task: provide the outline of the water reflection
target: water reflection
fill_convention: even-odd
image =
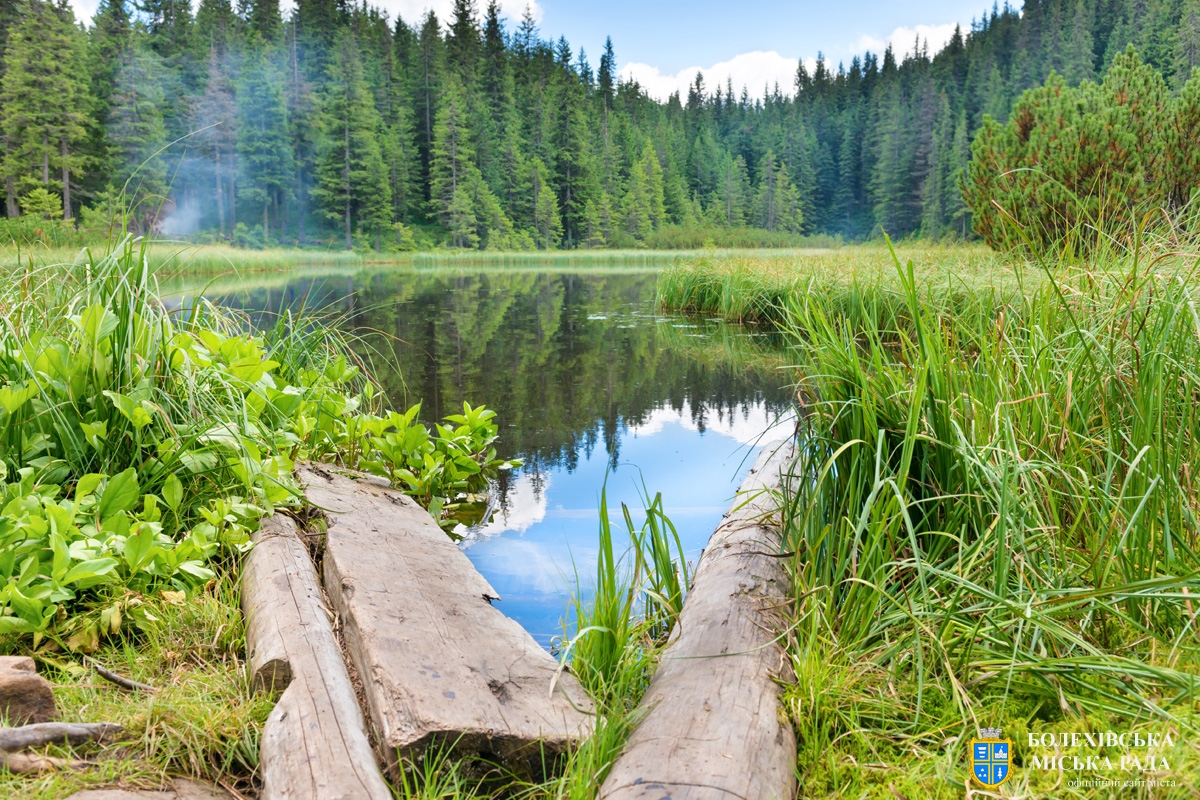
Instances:
[[[770,342],[728,326],[657,315],[653,304],[656,273],[623,270],[588,273],[505,271],[445,274],[391,271],[343,272],[208,290],[253,315],[267,315],[302,304],[339,315],[343,326],[363,336],[363,354],[398,408],[422,402],[422,417],[429,421],[459,410],[464,400],[496,409],[501,423],[500,455],[525,459],[525,466],[499,482],[494,518],[464,539],[463,548],[503,599],[499,606],[545,643],[559,631],[577,569],[585,588],[595,571],[598,497],[607,480],[610,507],[641,508],[641,491],[660,492],[691,558],[698,556],[765,436],[791,433],[786,376],[774,369],[781,361]]]

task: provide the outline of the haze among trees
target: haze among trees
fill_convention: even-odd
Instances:
[[[961,189],[975,137],[989,116],[1000,127],[1023,92],[1052,79],[1068,89],[1100,78],[1132,44],[1167,96],[1179,95],[1200,58],[1200,0],[1030,0],[1020,9],[994,7],[935,54],[922,42],[834,65],[820,58],[812,71],[800,66],[793,87],[707,86],[699,76],[687,93],[658,102],[635,82],[619,80],[612,40],[596,58],[540,31],[530,15],[512,25],[496,6],[457,0],[449,19],[391,20],[380,9],[332,0],[301,0],[285,18],[277,0],[202,0],[194,12],[188,0],[103,0],[90,27],[79,24],[66,0],[0,0],[0,160],[5,216],[102,217],[124,204],[135,232],[184,234],[249,246],[320,243],[409,250],[420,242],[461,248],[536,249],[645,246],[672,230],[720,232],[751,229],[778,235],[969,237],[974,223]]]

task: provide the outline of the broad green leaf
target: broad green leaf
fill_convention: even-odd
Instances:
[[[131,571],[136,572],[144,566],[147,556],[153,545],[153,534],[150,525],[141,525],[137,533],[127,536],[125,543],[123,553],[125,560]]]
[[[134,507],[140,497],[140,491],[136,473],[133,468],[129,468],[110,479],[101,496],[97,512],[102,519],[116,513],[128,511]]]
[[[183,488],[182,483],[178,477],[172,473],[165,480],[162,492],[163,494],[163,499],[172,511],[178,511],[183,498]]]
[[[79,588],[85,588],[107,581],[107,576],[118,564],[117,560],[112,558],[101,558],[78,563],[67,572],[62,581],[64,585],[75,585]]]
[[[0,388],[0,406],[9,414],[13,414],[37,394],[37,387],[31,384],[23,384],[19,387],[10,385]]]
[[[76,486],[75,494],[77,498],[91,494],[99,487],[105,476],[97,473],[88,473],[81,477]]]

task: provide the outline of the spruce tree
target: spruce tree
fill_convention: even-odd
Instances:
[[[536,241],[539,249],[551,250],[556,247],[562,235],[562,225],[557,200],[550,181],[549,171],[541,159],[533,158],[529,164],[529,182],[532,199],[533,214],[532,225],[536,233]]]
[[[131,226],[136,233],[145,235],[156,227],[161,209],[167,201],[168,169],[165,152],[168,144],[167,133],[162,114],[165,98],[163,90],[164,70],[160,60],[149,47],[143,34],[133,37],[117,76],[116,87],[110,99],[111,107],[107,135],[113,169],[110,186],[122,200]]]
[[[206,89],[194,107],[198,138],[204,153],[211,160],[213,196],[219,235],[222,239],[233,229],[233,168],[237,131],[236,110],[232,85],[227,73],[227,66],[215,44],[210,51],[207,67]]]
[[[316,159],[316,183],[311,192],[327,219],[342,224],[346,249],[353,249],[353,235],[356,228],[375,235],[377,244],[384,229],[390,227],[392,213],[390,186],[378,139],[380,122],[369,88],[366,84],[355,38],[348,29],[338,33],[328,64],[325,89],[321,97],[317,117],[319,132]]]
[[[283,74],[275,62],[276,52],[268,50],[257,33],[252,32],[247,41],[246,53],[237,84],[237,160],[241,181],[240,198],[259,207],[264,241],[271,241],[271,210],[280,211],[292,187],[293,154],[288,123]]]
[[[71,185],[86,158],[80,149],[87,133],[85,125],[90,109],[89,87],[86,82],[86,43],[76,26],[70,8],[38,0],[31,0],[23,9],[18,23],[10,30],[4,58],[4,72],[0,84],[0,129],[7,145],[4,167],[5,182],[27,190],[39,185],[46,190],[57,190],[62,194],[65,219],[72,219]]]

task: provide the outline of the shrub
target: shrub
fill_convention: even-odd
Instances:
[[[1145,213],[1159,208],[1172,212],[1184,206],[1200,183],[1200,159],[1195,152],[1195,136],[1200,129],[1200,75],[1193,77],[1179,96],[1172,99],[1161,76],[1131,49],[1117,58],[1101,84],[1085,82],[1075,89],[1053,74],[1044,86],[1024,92],[1004,126],[987,116],[972,146],[972,159],[963,184],[964,197],[973,214],[973,227],[991,246],[1002,249],[1031,247],[1040,251],[1065,245],[1075,250],[1092,247],[1102,234],[1131,229]]]

